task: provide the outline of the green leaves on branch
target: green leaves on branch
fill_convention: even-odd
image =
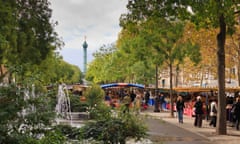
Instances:
[[[3,0],[0,0],[0,64],[3,64],[8,70],[10,76],[16,76],[16,81],[21,80],[26,76],[33,75],[37,75],[43,83],[43,81],[49,84],[49,83],[59,81],[60,77],[63,77],[61,73],[61,76],[55,73],[59,73],[60,69],[67,73],[67,77],[62,79],[70,81],[66,82],[74,82],[68,79],[74,79],[75,83],[80,81],[80,72],[79,68],[73,67],[69,69],[70,64],[66,64],[63,66],[67,67],[67,70],[62,68],[63,63],[61,57],[60,60],[61,64],[55,64],[59,62],[59,57],[55,51],[63,45],[63,42],[59,39],[57,34],[54,29],[57,24],[51,20],[52,12],[53,11],[49,8],[50,4],[48,0],[36,0],[33,2],[32,0],[18,1],[11,0],[7,1]],[[21,73],[15,73],[9,69],[14,69],[20,66],[21,68]],[[12,81],[13,77],[8,78]],[[43,78],[45,74],[47,78]],[[71,76],[68,75],[75,75]]]

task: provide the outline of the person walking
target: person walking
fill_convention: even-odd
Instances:
[[[145,98],[144,96],[145,100],[145,104],[147,107],[149,102],[150,96],[150,94],[148,90],[145,92]]]
[[[159,98],[159,103],[160,111],[163,111],[164,107],[163,109],[163,104],[165,100],[165,97],[163,93],[160,93]]]
[[[235,122],[236,130],[239,130],[240,118],[240,98],[238,97],[237,96],[235,104],[233,106],[233,110],[234,108],[233,114],[235,118]]]
[[[123,99],[124,108],[123,109],[123,113],[131,111],[130,110],[131,99],[128,93]]]
[[[185,107],[184,102],[181,96],[178,96],[176,104],[176,108],[178,113],[178,119],[179,123],[183,123],[183,112]]]
[[[198,127],[202,127],[202,122],[203,108],[203,104],[201,100],[201,96],[198,96],[197,99],[196,103],[194,105],[195,111],[195,115],[194,126]]]
[[[137,94],[135,99],[134,102],[134,107],[137,115],[139,115],[141,111],[141,101],[142,103],[141,95],[139,94]]]
[[[217,113],[217,104],[215,99],[214,98],[210,104],[210,114],[211,120],[209,124],[211,126],[216,127]]]

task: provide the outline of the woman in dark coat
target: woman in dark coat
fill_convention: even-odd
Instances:
[[[203,104],[201,100],[201,97],[199,96],[198,95],[197,100],[194,106],[195,110],[195,117],[194,126],[198,127],[202,127],[202,122],[203,108]]]
[[[179,123],[183,123],[183,115],[184,109],[185,107],[184,102],[181,96],[178,96],[176,104],[176,108],[178,113],[178,117]]]
[[[236,123],[235,122],[236,126],[236,129],[239,130],[240,118],[240,98],[238,98],[240,97],[236,98],[236,103],[232,106],[236,108],[233,109],[235,109],[233,113],[234,117],[235,117]]]

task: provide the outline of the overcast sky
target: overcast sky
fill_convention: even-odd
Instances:
[[[65,45],[60,52],[66,62],[79,66],[79,67],[83,72],[83,50],[82,45],[84,41],[84,36],[87,36],[86,40],[88,44],[87,53],[87,63],[91,62],[93,59],[92,53],[99,49],[101,46],[113,43],[117,40],[118,33],[120,32],[119,21],[120,15],[126,12],[126,5],[128,0],[48,0],[52,3],[50,7],[53,11],[52,15],[53,14],[52,18],[54,21],[58,21],[58,26],[57,24],[56,30],[60,37],[64,41]]]

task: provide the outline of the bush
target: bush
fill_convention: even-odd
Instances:
[[[46,135],[40,140],[40,144],[61,144],[65,143],[67,139],[66,138],[60,131],[48,131],[48,133],[46,133]]]
[[[104,98],[104,94],[105,94],[104,92],[99,85],[92,85],[91,87],[87,88],[85,95],[86,97],[86,101],[89,105],[89,107],[95,107],[97,105],[101,104],[103,102]]]
[[[22,85],[20,86],[16,84],[8,85],[9,86],[0,87],[0,116],[1,114],[0,123],[0,143],[12,143],[16,144],[23,143],[38,143],[34,139],[38,138],[39,135],[44,135],[47,130],[45,129],[51,127],[51,124],[55,117],[55,113],[50,101],[51,101],[48,94],[40,88],[36,87],[31,87],[30,82],[29,85]]]
[[[78,96],[72,95],[71,94],[70,99],[71,112],[86,112],[87,108],[88,107],[89,107],[88,103],[84,101],[80,101],[80,97]]]
[[[146,136],[147,129],[145,125],[141,119],[135,115],[131,113],[123,113],[122,111],[118,111],[117,115],[113,115],[111,110],[109,106],[107,111],[107,107],[102,107],[105,109],[101,110],[96,110],[99,112],[95,120],[97,120],[86,123],[86,125],[81,128],[82,134],[82,139],[91,139],[102,142],[105,144],[113,144],[117,143],[124,144],[126,143],[127,138],[136,138],[134,139],[139,140],[142,138]]]
[[[92,85],[91,87],[87,88],[86,92],[85,93],[86,98],[86,102],[88,105],[89,106],[87,110],[89,112],[90,116],[90,118],[95,118],[97,113],[98,113],[97,110],[101,110],[102,108],[101,109],[104,99],[104,94],[105,94],[104,92],[99,85]]]

